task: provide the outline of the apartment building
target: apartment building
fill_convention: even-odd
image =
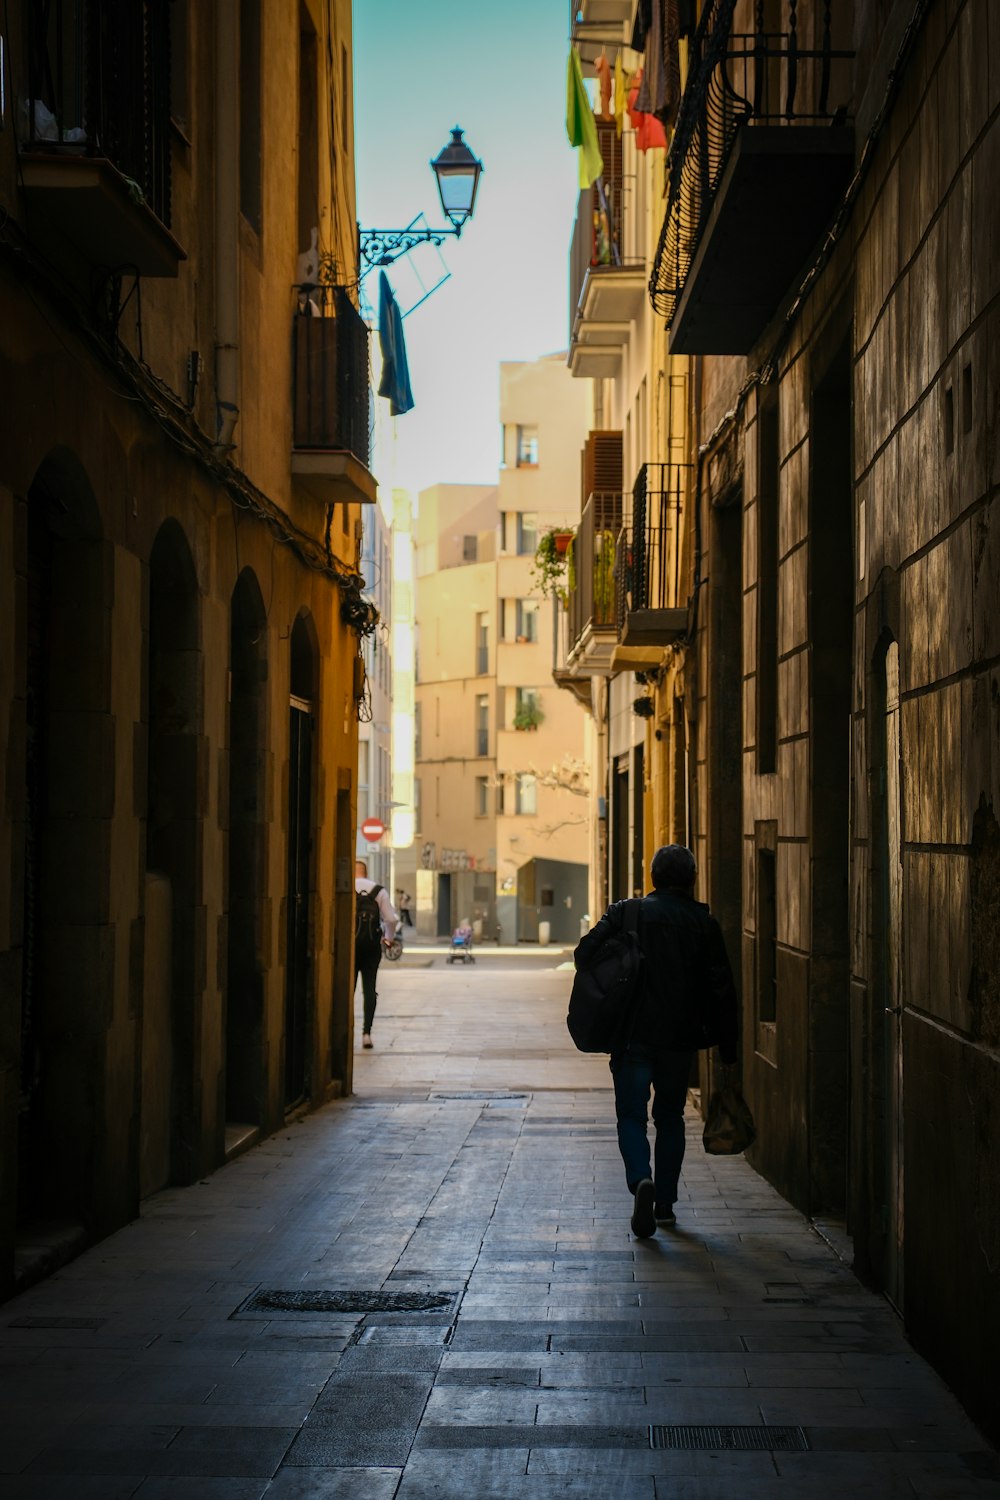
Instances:
[[[496,574],[498,635],[496,662],[497,781],[496,822],[497,915],[503,933],[518,941],[535,941],[541,933],[561,942],[578,940],[581,918],[591,910],[588,897],[590,750],[588,721],[579,704],[554,689],[551,674],[557,658],[559,625],[565,610],[565,589],[540,583],[534,555],[543,537],[572,533],[579,522],[578,455],[590,422],[590,383],[571,379],[563,352],[535,361],[503,363],[500,368],[500,415],[504,456],[498,484],[500,543]]]
[[[499,370],[503,460],[496,487],[440,485],[421,491],[414,528],[417,641],[414,859],[418,930],[445,935],[467,916],[479,937],[503,941],[576,940],[587,903],[589,753],[586,720],[580,707],[555,690],[551,677],[564,598],[558,589],[540,584],[535,557],[540,540],[558,530],[569,536],[578,518],[577,454],[589,421],[589,389],[570,378],[562,353],[536,361],[504,363]]]
[[[493,486],[437,485],[421,491],[414,525],[416,641],[414,727],[414,840],[416,923],[418,932],[431,936],[449,934],[463,917],[475,923],[477,936],[495,931],[494,873],[496,866],[496,579],[497,491]]]
[[[680,11],[679,95],[664,112],[669,146],[658,236],[642,272],[668,343],[652,371],[687,378],[679,590],[665,602],[660,660],[647,671],[645,824],[686,833],[699,858],[699,892],[718,913],[742,981],[744,1086],[759,1124],[752,1162],[802,1211],[845,1224],[857,1269],[896,1306],[911,1337],[995,1437],[1000,1396],[993,1354],[1000,1331],[998,1044],[993,954],[996,829],[996,721],[989,709],[995,658],[998,337],[996,23],[987,0],[709,1]],[[588,266],[573,315],[581,342],[592,319],[623,351],[610,377],[621,382],[646,309],[616,320],[597,293],[629,282],[625,263]],[[630,644],[649,546],[622,524],[613,561],[625,598],[607,656]],[[580,3],[572,25],[582,43],[612,25],[621,45],[640,44],[628,7]],[[566,669],[572,674],[590,646],[583,624],[570,634]],[[621,405],[611,427],[627,445]],[[674,739],[675,759],[650,754]]]
[[[6,1037],[0,1068],[0,1292],[35,1276],[136,1214],[141,1198],[167,1183],[193,1181],[290,1115],[351,1088],[353,888],[360,641],[374,624],[358,568],[362,508],[376,497],[368,462],[368,334],[357,310],[351,31],[349,0],[270,7],[257,0],[143,6],[108,0],[45,7],[13,0],[4,13],[0,202],[0,369],[5,435],[0,456],[0,850],[0,928]]]

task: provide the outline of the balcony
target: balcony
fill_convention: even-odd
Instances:
[[[95,265],[156,277],[175,277],[186,254],[170,232],[170,182],[169,7],[163,4],[139,4],[132,0],[77,0],[77,4],[26,6],[28,38],[27,97],[20,122],[19,182],[37,226],[51,228]]]
[[[628,44],[631,38],[633,15],[635,7],[634,0],[570,0],[570,37],[579,49],[583,63],[592,65],[603,50]]]
[[[612,378],[618,373],[622,351],[630,336],[632,321],[641,314],[646,291],[646,275],[636,201],[637,181],[635,133],[627,129],[619,139],[614,122],[597,120],[597,132],[606,170],[596,183],[580,195],[570,254],[570,368],[575,377]]]
[[[368,372],[368,330],[344,288],[312,288],[293,321],[293,446],[290,468],[300,487],[322,505],[338,501],[375,503],[377,484],[369,469],[370,399]]]
[[[622,492],[597,491],[590,493],[584,505],[573,546],[566,613],[566,639],[565,668],[572,677],[606,675],[610,672],[611,656],[617,642],[616,562],[618,541],[622,528],[624,497]]]
[[[833,214],[854,169],[854,132],[846,117],[853,53],[837,44],[836,28],[847,26],[843,11],[830,0],[780,0],[775,8],[786,29],[738,34],[731,29],[738,0],[707,0],[691,43],[688,77],[668,161],[667,207],[649,287],[653,305],[669,328],[672,354],[747,354],[796,284],[796,279]]]
[[[616,576],[616,622],[619,645],[614,654],[614,669],[632,669],[652,664],[660,658],[662,647],[682,640],[687,628],[687,606],[682,591],[680,542],[682,513],[692,468],[686,463],[652,463],[641,466],[631,495],[626,497],[622,529],[619,537]]]

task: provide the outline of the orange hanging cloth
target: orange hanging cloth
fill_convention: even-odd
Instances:
[[[636,109],[635,106],[641,83],[641,69],[628,95],[628,110],[630,122],[636,134],[637,150],[644,151],[654,148],[666,148],[668,143],[664,125],[657,116]]]

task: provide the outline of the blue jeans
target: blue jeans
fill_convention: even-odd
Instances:
[[[611,1054],[610,1066],[615,1088],[618,1143],[625,1167],[628,1188],[633,1193],[639,1181],[652,1175],[654,1183],[654,1199],[657,1206],[671,1207],[677,1199],[678,1181],[685,1148],[684,1110],[693,1055],[689,1052],[667,1051],[634,1043]],[[651,1088],[653,1092],[652,1115],[655,1127],[655,1168],[650,1172],[650,1149],[647,1133],[647,1108]]]

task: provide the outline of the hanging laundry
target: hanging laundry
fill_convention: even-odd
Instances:
[[[595,119],[584,84],[578,50],[574,47],[570,50],[567,79],[567,133],[571,145],[579,149],[579,182],[581,189],[589,188],[605,169],[598,142]]]
[[[641,91],[641,73],[628,94],[628,111],[630,122],[635,133],[637,149],[644,152],[654,148],[666,148],[669,141],[663,124],[654,114],[641,110],[638,106],[638,101]]]
[[[396,416],[407,413],[415,405],[411,389],[401,315],[384,270],[380,272],[379,297],[379,339],[382,358],[382,372],[377,394],[389,399],[391,415]]]
[[[644,32],[644,66],[637,107],[641,112],[654,115],[668,128],[672,127],[679,107],[681,91],[679,49],[680,15],[678,0],[650,0],[648,19]],[[639,15],[637,11],[636,34],[639,30]]]
[[[611,105],[612,101],[613,88],[610,65],[606,54],[603,49],[595,65],[595,70],[599,85],[600,103],[600,118],[608,122],[612,117]]]
[[[615,57],[614,76],[614,114],[616,123],[617,135],[621,137],[624,126],[624,119],[627,103],[627,90],[624,70],[622,64],[620,51]]]

